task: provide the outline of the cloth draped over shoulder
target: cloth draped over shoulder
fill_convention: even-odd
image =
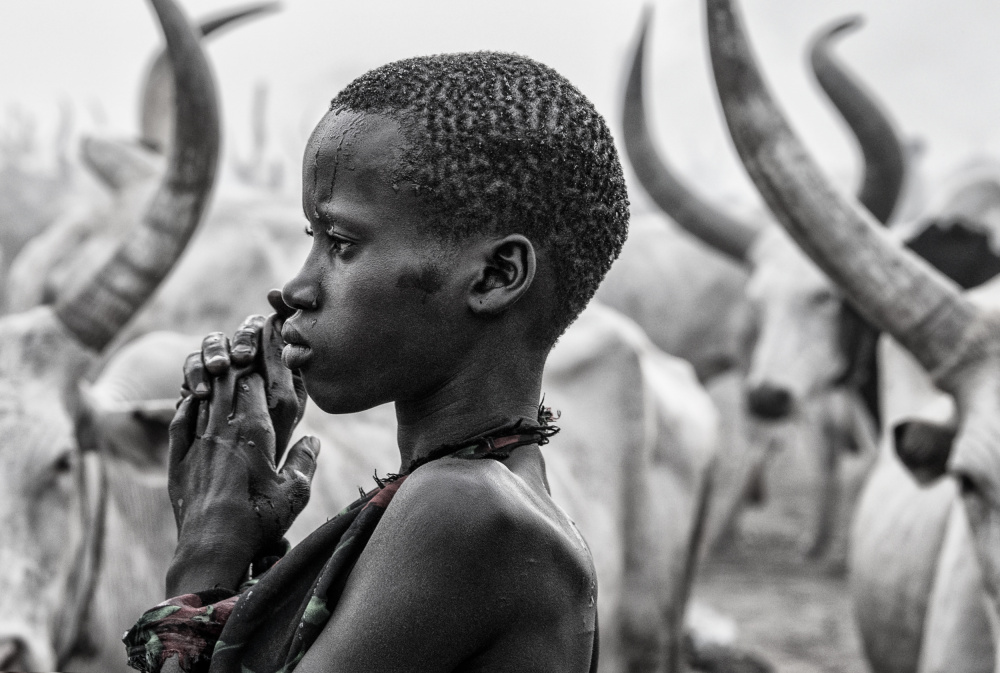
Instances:
[[[145,673],[158,673],[166,660],[174,656],[185,673],[291,673],[326,625],[343,592],[348,577],[392,499],[409,474],[420,465],[410,465],[403,475],[392,475],[325,523],[258,577],[244,584],[238,593],[217,589],[174,597],[147,611],[124,636],[129,666]],[[434,451],[428,459],[446,456],[469,459],[484,458],[505,459],[516,446],[543,442],[558,429],[553,426],[515,428],[519,434],[482,436]]]

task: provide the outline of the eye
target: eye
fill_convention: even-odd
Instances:
[[[957,477],[960,493],[963,497],[971,494],[976,490],[976,486],[974,480],[966,474],[958,474]]]
[[[344,251],[352,245],[354,242],[335,232],[334,225],[330,225],[325,232],[326,237],[330,240],[329,247],[330,251],[338,254]]]
[[[827,289],[823,289],[813,293],[810,297],[810,303],[815,306],[820,306],[825,305],[836,300],[837,297],[832,290]]]
[[[66,449],[55,458],[50,465],[50,472],[55,480],[74,471],[78,461],[77,451],[74,449]]]
[[[352,242],[342,238],[334,236],[330,236],[331,240],[329,248],[333,253],[340,253],[346,250],[352,243]]]

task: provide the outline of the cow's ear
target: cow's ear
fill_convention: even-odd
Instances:
[[[143,471],[159,471],[165,469],[168,449],[168,430],[175,411],[176,399],[115,402],[105,400],[85,387],[81,392],[86,402],[86,415],[89,426],[90,444],[112,458],[126,462]]]
[[[896,452],[903,464],[920,484],[928,485],[945,475],[953,444],[958,430],[954,423],[944,423],[919,419],[899,421],[893,428],[893,438]]]
[[[952,218],[943,220],[932,220],[917,234],[905,242],[908,247],[960,285],[964,290],[982,285],[1000,273],[1000,256],[994,251],[984,225],[979,225],[961,218]]]
[[[81,156],[86,166],[112,191],[119,192],[131,186],[151,179],[159,175],[162,170],[163,159],[160,155],[136,143],[124,141],[87,137],[81,141]]]

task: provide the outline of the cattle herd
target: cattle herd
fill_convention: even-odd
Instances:
[[[601,672],[687,671],[703,638],[689,619],[691,587],[701,562],[730,536],[745,501],[767,481],[767,458],[777,444],[799,441],[822,468],[803,564],[828,555],[836,528],[849,526],[847,562],[855,620],[868,664],[876,673],[1000,670],[1000,392],[1000,258],[993,219],[1000,210],[1000,169],[984,163],[962,172],[929,208],[914,202],[915,153],[876,98],[837,60],[833,44],[859,22],[844,20],[818,32],[807,53],[817,82],[859,143],[865,166],[856,197],[838,193],[798,140],[765,85],[733,0],[703,0],[715,83],[733,143],[770,212],[742,219],[704,197],[712,185],[688,184],[658,152],[644,96],[644,49],[652,38],[647,11],[627,67],[621,148],[642,189],[661,212],[635,213],[625,249],[592,304],[553,349],[544,375],[547,400],[561,411],[562,434],[544,450],[552,494],[578,525],[592,548],[600,586]],[[51,169],[32,168],[9,142],[0,148],[0,255],[0,670],[126,671],[121,635],[143,610],[159,601],[176,534],[166,489],[167,428],[176,403],[181,363],[206,332],[232,329],[248,314],[266,312],[265,293],[294,275],[309,247],[298,202],[274,190],[276,175],[256,151],[227,178],[217,179],[221,126],[211,68],[199,41],[217,29],[273,10],[270,3],[241,8],[192,26],[172,0],[151,0],[166,40],[142,87],[141,135],[138,139],[89,138],[80,142],[81,169],[63,146]],[[324,445],[309,505],[288,535],[294,543],[355,497],[357,487],[398,464],[394,414],[387,407],[335,418],[309,407],[298,432],[318,436]],[[860,494],[840,493],[839,455],[846,448],[873,456]],[[838,520],[842,498],[856,499],[850,522]]]

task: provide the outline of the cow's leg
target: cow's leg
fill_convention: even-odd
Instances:
[[[824,419],[818,439],[819,459],[820,463],[818,473],[819,483],[815,525],[812,538],[805,553],[809,559],[819,559],[825,556],[829,548],[836,527],[839,509],[840,495],[839,467],[843,433],[832,427],[829,420]]]

